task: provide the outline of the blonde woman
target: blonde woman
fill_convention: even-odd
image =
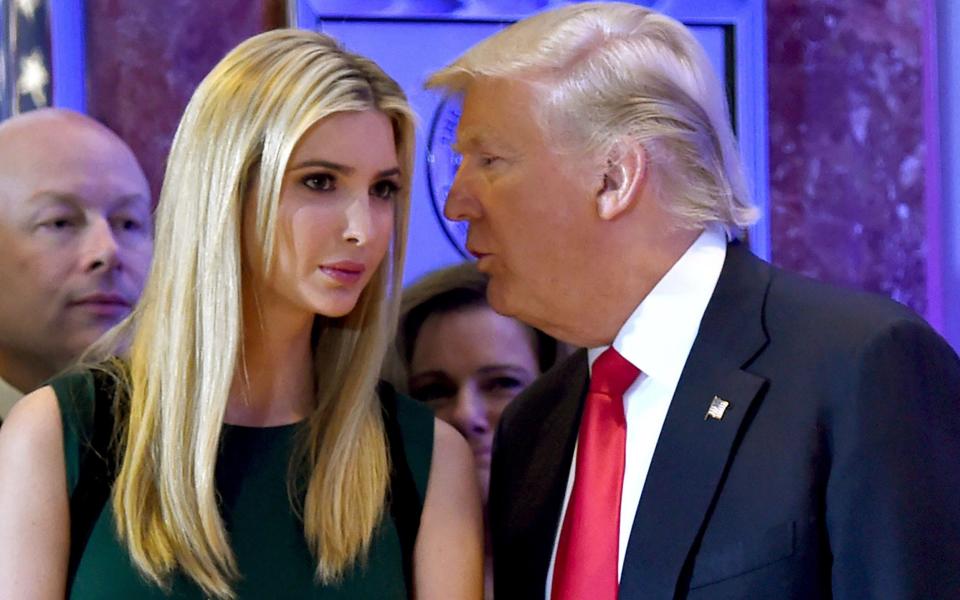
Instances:
[[[413,118],[401,89],[372,62],[342,50],[327,36],[303,31],[274,31],[254,37],[233,50],[200,85],[188,106],[173,143],[157,216],[156,257],[141,303],[91,355],[103,359],[129,344],[129,358],[61,377],[20,401],[0,435],[0,598],[260,598],[285,597],[314,598],[477,598],[481,596],[482,531],[479,497],[469,448],[452,428],[376,381],[397,310],[412,165]]]

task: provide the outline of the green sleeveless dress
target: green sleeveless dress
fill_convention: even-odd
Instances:
[[[406,598],[400,539],[388,510],[375,533],[369,553],[336,585],[320,586],[313,580],[314,566],[300,523],[289,505],[286,483],[288,464],[298,424],[273,427],[246,427],[225,424],[216,474],[217,489],[221,499],[221,510],[242,577],[232,587],[239,599],[347,599],[381,599]],[[187,576],[174,576],[168,593],[141,577],[117,537],[109,501],[95,523],[67,598],[76,600],[99,599],[202,599],[206,596]],[[63,421],[65,457],[68,490],[71,494],[77,485],[82,445],[88,443],[95,398],[93,378],[89,372],[64,375],[50,382],[56,392]],[[407,459],[420,499],[425,498],[433,444],[433,415],[428,409],[408,398],[397,395],[397,418]]]

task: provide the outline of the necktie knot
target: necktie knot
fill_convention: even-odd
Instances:
[[[614,397],[621,397],[637,378],[641,371],[611,346],[600,355],[593,364],[589,392],[598,393]]]

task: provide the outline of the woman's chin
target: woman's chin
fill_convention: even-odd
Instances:
[[[355,297],[353,298],[346,298],[330,300],[315,303],[311,308],[315,314],[329,318],[341,318],[350,314],[356,307],[359,299]]]

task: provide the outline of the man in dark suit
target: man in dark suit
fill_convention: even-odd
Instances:
[[[704,598],[960,598],[960,363],[955,352],[918,316],[892,301],[831,288],[779,270],[751,255],[735,238],[756,216],[745,193],[723,93],[701,48],[682,24],[633,4],[576,4],[526,19],[477,45],[430,80],[430,86],[465,95],[456,144],[463,159],[447,200],[446,215],[469,223],[468,247],[491,278],[487,295],[493,307],[584,349],[548,373],[507,409],[497,434],[489,502],[497,598]]]

